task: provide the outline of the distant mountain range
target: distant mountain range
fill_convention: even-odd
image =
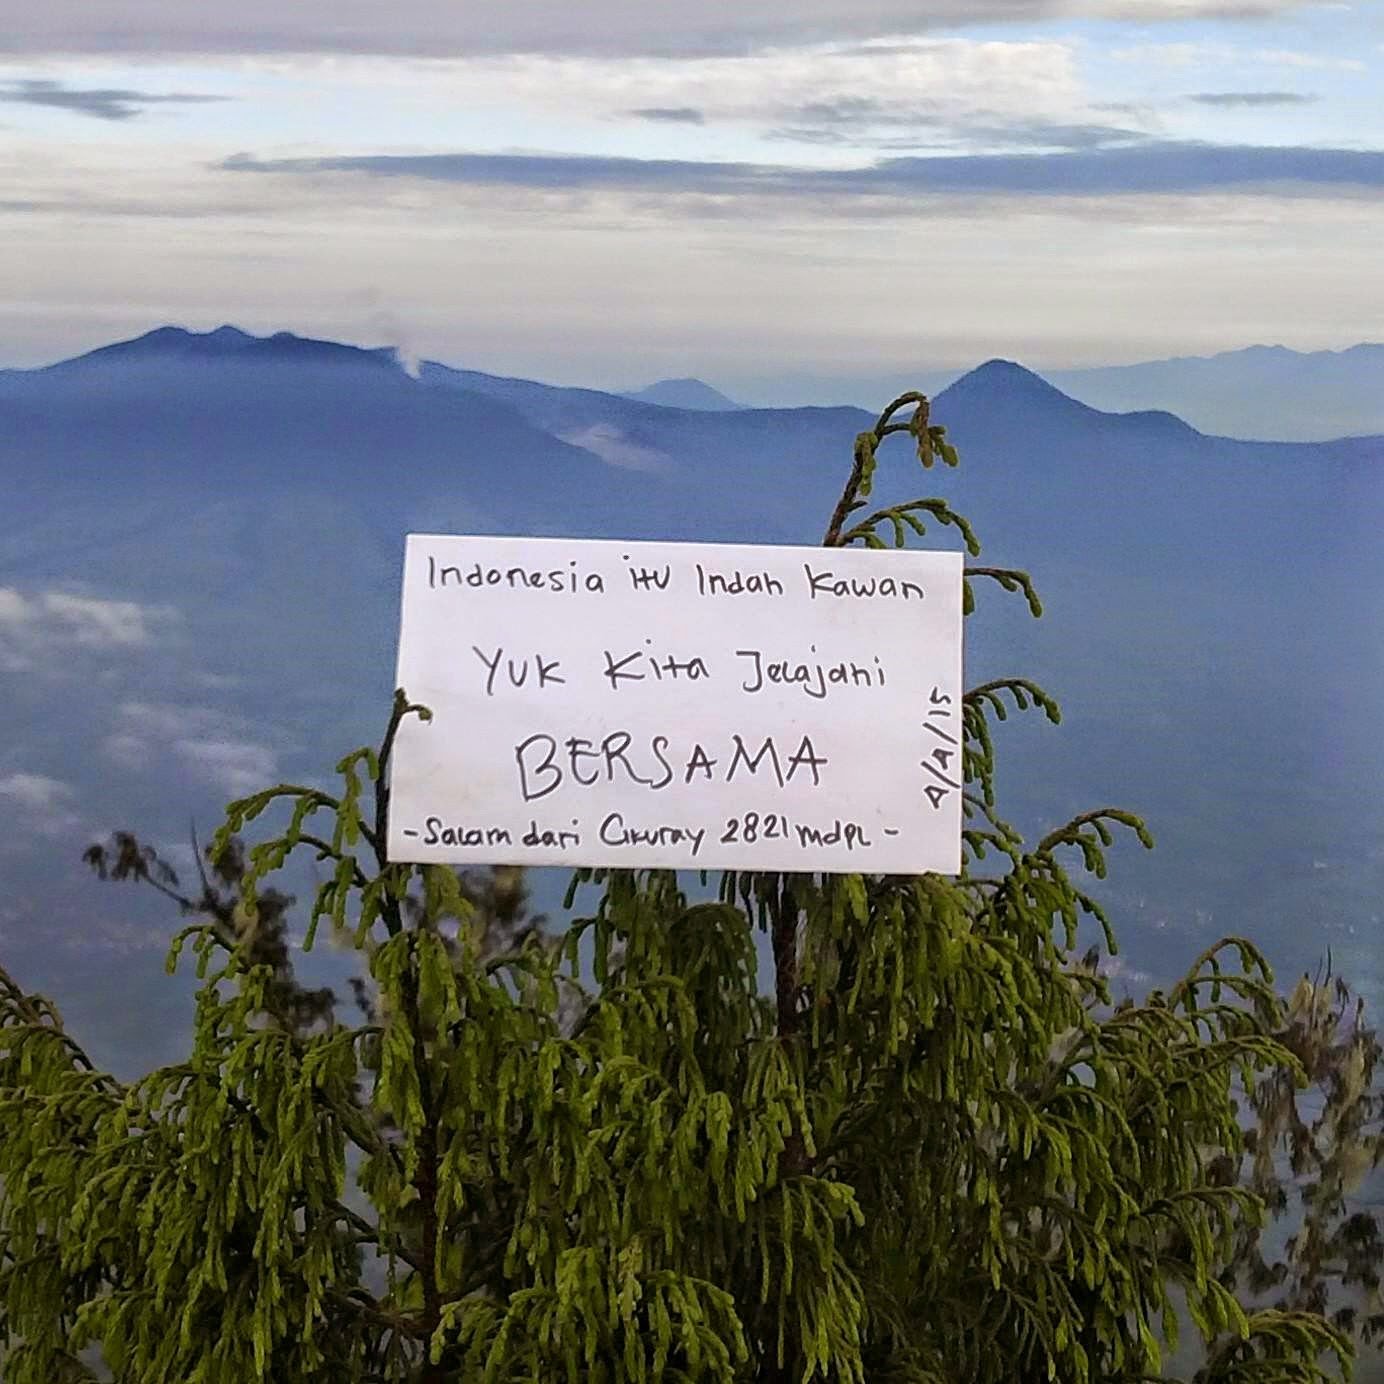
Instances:
[[[1202,430],[1236,437],[1311,440],[1384,432],[1384,343],[1363,343],[1340,351],[1298,352],[1279,346],[1257,346],[1211,356],[1176,358],[1125,366],[1051,372],[1048,377],[1060,388],[1095,407],[1115,411],[1155,408],[1170,408]]]
[[[1171,411],[1203,432],[1245,439],[1311,441],[1384,433],[1384,344],[1363,343],[1340,351],[1296,352],[1280,346],[1256,346],[1207,357],[1184,357],[1123,366],[1045,371],[1045,378],[1069,395],[1099,409],[1116,412],[1161,409]],[[743,382],[744,397],[777,402],[849,401],[868,407],[910,388],[936,395],[965,374],[965,370],[910,369],[879,376],[784,375]]]
[[[387,351],[225,328],[203,335],[168,327],[43,369],[0,371],[0,687],[7,736],[1,744],[0,951],[126,1052],[150,1035],[68,977],[73,958],[99,948],[141,995],[162,983],[147,939],[165,934],[165,915],[126,892],[96,888],[76,860],[87,834],[125,825],[184,852],[190,814],[207,830],[225,798],[274,776],[318,777],[342,750],[375,738],[392,686],[402,537],[408,530],[817,543],[870,413],[854,408],[708,408],[705,392],[676,381],[679,406],[425,363],[411,374]],[[1147,813],[1161,847],[1150,860],[1122,851],[1108,887],[1131,967],[1154,973],[1225,931],[1248,931],[1288,967],[1311,964],[1329,944],[1343,973],[1374,967],[1384,875],[1384,747],[1377,732],[1384,672],[1384,437],[1313,443],[1250,443],[1208,435],[1167,411],[1101,412],[1012,362],[989,361],[936,395],[933,412],[962,452],[960,470],[921,471],[904,443],[882,454],[877,497],[943,494],[978,525],[988,563],[1031,568],[1049,611],[1039,623],[984,581],[967,639],[968,682],[1017,671],[1049,684],[1068,712],[1060,730],[1021,723],[1004,728],[1001,783],[1010,811],[1028,828],[1110,801]],[[939,530],[927,541],[957,548],[955,531]]]

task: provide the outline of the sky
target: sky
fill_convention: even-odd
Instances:
[[[1335,349],[1384,336],[1384,0],[704,0],[695,7],[669,0],[482,0],[274,0],[0,0],[0,365],[37,365],[165,323],[324,335],[485,370],[616,389],[692,373],[751,403],[802,392],[808,382],[963,367],[998,354],[1049,370],[1281,343],[1300,350]]]

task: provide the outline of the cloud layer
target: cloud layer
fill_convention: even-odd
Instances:
[[[238,154],[222,166],[238,172],[310,175],[343,174],[555,192],[616,190],[641,193],[694,194],[722,198],[770,196],[833,201],[876,198],[905,202],[934,195],[979,194],[1082,196],[1196,194],[1228,190],[1384,190],[1384,151],[1211,144],[1188,141],[1147,140],[1129,145],[1033,154],[993,154],[891,158],[853,169],[797,168],[771,165],[605,157],[487,154],[368,155],[266,160]]]
[[[487,52],[688,53],[744,51],[747,47],[916,32],[939,27],[1096,16],[1148,22],[1215,17],[1235,19],[1266,17],[1304,7],[1304,0],[797,0],[789,7],[776,0],[706,0],[695,6],[676,0],[595,0],[577,7],[560,0],[527,0],[522,4],[483,0],[459,5],[455,0],[404,0],[386,7],[369,0],[242,0],[234,6],[194,5],[182,0],[125,0],[115,9],[86,0],[51,0],[33,8],[0,39],[0,50],[18,54],[152,54],[335,53],[450,56]]]
[[[218,95],[180,92],[161,93],[122,88],[75,88],[50,79],[25,79],[15,82],[0,83],[0,103],[21,104],[64,110],[76,114],[107,121],[124,121],[146,113],[151,106],[210,103],[226,99]]]
[[[413,351],[515,374],[621,387],[647,376],[721,372],[729,385],[770,357],[813,371],[819,362],[957,364],[999,352],[1054,366],[1232,347],[1261,337],[1336,346],[1375,332],[1380,303],[1374,266],[1384,135],[1374,97],[1384,35],[1362,6],[1289,0],[723,0],[692,8],[662,0],[594,0],[586,7],[406,0],[386,11],[358,0],[192,7],[175,0],[50,0],[0,43],[44,58],[8,64],[9,91],[49,102],[24,111],[22,136],[0,151],[0,223],[24,253],[6,301],[7,361],[40,363],[172,319],[210,327],[233,314],[258,330],[408,342]],[[620,437],[585,438],[617,465],[657,464]],[[141,105],[137,97],[209,92],[233,98],[226,106]],[[179,738],[254,742],[254,734],[197,732]],[[151,67],[111,55],[120,49],[161,55]]]
[[[1191,100],[1205,106],[1228,108],[1263,108],[1310,104],[1320,99],[1313,94],[1288,91],[1262,90],[1258,91],[1204,92],[1192,94]]]

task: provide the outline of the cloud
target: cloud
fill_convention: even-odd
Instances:
[[[1367,64],[1359,58],[1344,58],[1297,50],[1275,49],[1256,49],[1247,55],[1249,61],[1274,66],[1279,66],[1293,69],[1358,73],[1366,70]]]
[[[1189,99],[1200,104],[1216,107],[1234,108],[1238,107],[1255,108],[1310,104],[1320,99],[1316,95],[1287,91],[1265,91],[1205,92],[1192,94]]]
[[[1027,120],[990,124],[975,124],[965,127],[963,132],[967,142],[1073,151],[1144,142],[1154,138],[1146,132],[1128,127],[1093,123],[1064,123],[1039,120]]]
[[[70,800],[74,795],[74,789],[66,783],[43,775],[20,772],[15,772],[0,780],[0,796],[24,808],[37,809],[51,809]]]
[[[79,649],[98,650],[131,650],[153,644],[159,629],[176,617],[169,608],[52,589],[27,595],[13,587],[0,587],[0,672],[27,672],[46,664],[51,667],[52,656]]]
[[[0,83],[0,103],[24,104],[52,108],[107,121],[124,121],[145,113],[150,106],[165,104],[199,104],[223,101],[229,98],[213,94],[185,93],[154,93],[122,88],[74,88],[53,80],[41,79],[27,79],[14,82]]]
[[[776,0],[706,0],[691,6],[680,0],[593,0],[579,7],[562,0],[527,0],[522,4],[488,0],[401,0],[387,7],[370,0],[239,0],[235,6],[190,4],[185,0],[124,0],[115,7],[86,0],[44,0],[4,35],[4,46],[14,54],[191,54],[342,53],[439,57],[512,52],[650,54],[741,52],[760,46],[885,37],[949,27],[1092,17],[1130,19],[1143,24],[1211,17],[1249,21],[1312,6],[1309,0],[797,0],[789,7]]]
[[[1077,196],[1194,194],[1225,191],[1338,190],[1384,191],[1384,151],[1214,144],[1187,141],[1152,140],[1127,146],[1068,150],[1060,152],[896,157],[849,169],[805,169],[774,165],[529,154],[358,155],[261,160],[245,153],[225,160],[224,168],[242,173],[356,176],[413,179],[477,187],[506,187],[541,192],[620,191],[639,194],[700,195],[721,198],[763,197],[824,199],[836,203],[875,198],[912,202],[928,196],[966,194]]]
[[[1096,107],[1083,107],[1076,95],[1064,54],[1043,73],[1040,63],[1025,62],[1012,91],[1009,111],[985,104],[990,94],[984,90],[985,55],[973,53],[980,90],[967,93],[953,92],[951,102],[921,101],[914,92],[894,91],[885,96],[848,94],[828,99],[814,99],[796,107],[775,112],[784,122],[769,132],[770,137],[814,144],[850,144],[883,148],[953,148],[965,152],[994,152],[1007,148],[1081,149],[1142,141],[1154,137],[1149,113],[1128,109],[1121,113],[1141,123],[1116,125],[1088,118]],[[1050,106],[1054,114],[1034,114],[1035,106]]]
[[[669,469],[674,460],[666,453],[630,436],[617,426],[609,423],[597,423],[586,428],[567,431],[557,434],[561,440],[590,452],[612,466],[622,469],[649,472],[657,472]]]
[[[43,836],[57,836],[65,834],[76,828],[81,818],[70,807],[77,793],[71,785],[45,775],[23,772],[14,772],[0,779],[0,798],[10,807],[6,814],[7,822]]]
[[[148,644],[151,640],[150,609],[133,602],[86,597],[59,592],[49,592],[40,597],[41,610],[50,622],[77,644],[94,647],[128,647]]]
[[[28,601],[16,589],[0,586],[0,629],[9,626],[17,626],[27,622],[30,610]]]
[[[235,797],[273,784],[279,777],[277,751],[256,737],[255,729],[245,718],[209,706],[126,701],[117,708],[115,727],[104,743],[105,754],[120,766],[131,769],[149,765],[157,757],[168,752],[199,779]]]
[[[638,119],[669,125],[716,124],[752,129],[823,124],[863,132],[878,128],[892,132],[918,124],[1018,122],[1027,119],[1079,124],[1091,116],[1074,42],[914,36],[883,43],[815,43],[693,58],[518,55],[479,57],[420,66],[416,79],[443,99],[462,89],[477,106],[516,106],[549,119],[588,120],[619,109]],[[378,74],[387,64],[361,64],[362,69]]]
[[[757,180],[767,189],[795,176],[792,170],[741,163],[705,163],[677,160],[646,160],[623,157],[509,154],[365,155],[262,160],[243,152],[226,158],[221,167],[232,172],[311,175],[328,174],[358,174],[384,178],[406,178],[480,186],[516,187],[542,191],[572,191],[611,188],[638,191],[741,191]]]
[[[825,127],[795,126],[783,126],[766,132],[766,138],[777,141],[823,147],[842,146],[859,142],[840,129]]]
[[[272,785],[279,779],[276,755],[270,747],[250,741],[215,739],[187,739],[174,742],[174,748],[181,758],[210,782],[233,796],[241,796]]]
[[[178,738],[207,732],[209,728],[223,726],[231,719],[228,713],[204,706],[167,703],[154,703],[133,700],[122,703],[116,711],[122,725],[131,736],[146,740],[166,743]]]
[[[1203,68],[1217,70],[1232,67],[1254,67],[1358,73],[1366,70],[1366,63],[1360,59],[1300,50],[1237,47],[1226,43],[1184,41],[1164,44],[1143,44],[1111,50],[1109,56],[1114,61],[1142,66],[1179,70]]]
[[[768,131],[768,138],[810,144],[867,146],[880,149],[955,149],[960,152],[993,151],[997,148],[1076,150],[1144,142],[1154,137],[1146,130],[1104,123],[1059,121],[1032,117],[1004,118],[991,114],[943,116],[932,112],[895,108],[869,99],[859,98],[837,104],[813,103],[794,113],[798,122]],[[886,135],[891,128],[907,133]]]
[[[681,107],[651,107],[632,110],[628,113],[634,117],[651,122],[673,124],[704,125],[706,121],[705,113],[694,107],[683,106]]]

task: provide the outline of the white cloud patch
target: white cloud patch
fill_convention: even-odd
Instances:
[[[120,704],[117,714],[123,735],[130,740],[168,743],[181,738],[210,733],[231,723],[237,719],[226,713],[208,707],[167,703],[155,703],[131,700]]]
[[[0,780],[0,796],[24,807],[49,811],[72,798],[74,791],[70,786],[56,779],[38,774],[16,772]]]
[[[27,772],[13,772],[0,779],[0,800],[5,804],[7,821],[19,827],[43,836],[59,836],[75,830],[81,819],[72,807],[77,794],[72,786],[62,781],[45,775]]]
[[[104,742],[103,749],[108,758],[123,768],[135,769],[145,762],[152,751],[151,742],[143,736],[136,733],[126,732],[117,732],[108,736]]]
[[[271,785],[279,778],[278,751],[256,735],[255,728],[242,717],[206,706],[128,701],[118,707],[115,727],[104,743],[104,753],[119,766],[132,770],[151,763],[158,755],[170,754],[197,778],[234,797]]]
[[[18,625],[27,621],[29,617],[29,606],[27,601],[16,589],[0,586],[0,628]]]
[[[447,64],[432,78],[466,90],[469,98],[482,106],[514,101],[529,110],[571,116],[633,112],[696,112],[698,125],[714,128],[723,123],[769,126],[846,122],[858,129],[881,125],[893,128],[918,123],[1047,119],[1071,122],[1086,118],[1087,110],[1073,45],[1052,41],[1000,41],[892,36],[880,41],[770,48],[749,54],[678,59],[573,57],[532,55],[483,58]]]
[[[49,591],[39,598],[43,615],[53,626],[67,635],[76,643],[93,647],[129,647],[151,643],[151,613],[146,607],[134,602],[94,598]]]
[[[177,617],[170,608],[53,589],[26,594],[14,587],[0,587],[0,672],[28,672],[43,668],[46,659],[80,649],[124,652],[154,644],[161,629]]]
[[[653,472],[667,469],[672,463],[672,458],[666,453],[632,437],[613,424],[598,423],[586,428],[557,434],[561,440],[590,452],[608,464],[620,469]]]
[[[272,785],[279,777],[275,752],[267,746],[250,741],[207,739],[188,739],[175,742],[174,748],[181,758],[211,783],[234,796],[241,796]]]

